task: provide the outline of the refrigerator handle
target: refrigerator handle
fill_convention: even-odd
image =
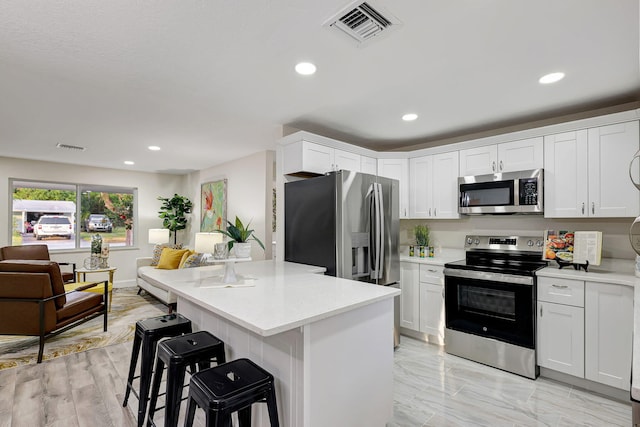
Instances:
[[[382,219],[384,214],[382,210],[382,198],[381,187],[379,183],[373,183],[369,193],[371,195],[370,204],[370,247],[371,269],[370,278],[376,280],[382,277],[381,273],[383,249],[382,240],[384,223]]]
[[[377,230],[378,232],[377,240],[378,244],[378,254],[377,279],[383,279],[383,273],[385,254],[384,252],[385,248],[384,242],[385,230],[385,217],[384,200],[382,192],[382,185],[379,183],[377,183],[378,207],[378,217],[379,225]]]
[[[369,275],[372,280],[376,277],[377,261],[376,257],[377,251],[375,250],[376,246],[376,240],[375,236],[377,235],[376,226],[376,205],[375,182],[370,187],[367,194],[369,209],[369,270],[370,268]]]

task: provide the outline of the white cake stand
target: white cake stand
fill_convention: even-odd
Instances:
[[[214,278],[215,280],[213,284],[201,286],[202,287],[230,287],[249,286],[253,286],[253,281],[240,275],[237,275],[234,267],[236,262],[244,262],[251,261],[252,257],[248,257],[244,258],[236,258],[216,259],[210,258],[207,260],[207,264],[225,264],[224,275],[222,276],[218,276]]]

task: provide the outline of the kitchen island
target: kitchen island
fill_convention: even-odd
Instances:
[[[383,426],[392,418],[393,402],[393,298],[401,292],[397,289],[321,275],[323,268],[285,262],[257,261],[237,264],[235,268],[240,280],[237,287],[221,287],[222,266],[213,266],[176,270],[146,270],[146,278],[162,283],[178,295],[177,310],[193,322],[195,330],[208,330],[225,342],[228,360],[247,356],[275,376],[280,421],[282,426]],[[255,425],[269,425],[265,405],[254,405]]]

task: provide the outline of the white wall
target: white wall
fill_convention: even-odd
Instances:
[[[542,236],[543,231],[548,229],[561,230],[603,231],[603,257],[613,258],[634,259],[635,253],[631,248],[627,234],[634,218],[586,219],[550,219],[535,215],[524,215],[494,216],[464,216],[459,220],[400,220],[400,241],[401,251],[407,252],[407,245],[415,243],[413,229],[418,224],[425,224],[429,226],[431,244],[436,247],[463,249],[465,235],[470,234],[523,235],[529,233]]]
[[[193,218],[190,234],[191,241],[190,245],[193,246],[194,235],[198,231],[201,213],[200,187],[203,183],[227,178],[227,220],[234,222],[237,215],[245,224],[251,220],[251,228],[255,230],[255,234],[264,244],[266,248],[264,252],[256,242],[251,241],[252,245],[251,257],[255,260],[272,259],[272,196],[275,151],[263,151],[252,155],[196,172],[190,174],[187,179],[187,194],[194,203]]]
[[[134,231],[134,248],[113,248],[110,252],[109,264],[117,268],[114,278],[115,286],[135,286],[135,257],[150,256],[153,247],[147,243],[149,228],[161,228],[162,223],[157,214],[161,204],[157,197],[171,197],[175,193],[184,194],[185,175],[160,174],[81,166],[65,164],[0,157],[0,184],[0,200],[5,209],[0,209],[0,246],[11,245],[10,222],[11,208],[9,204],[9,178],[100,185],[108,185],[137,188],[138,218],[138,227]],[[77,249],[75,250],[66,250],[52,254],[53,260],[75,262],[81,267],[84,259],[90,255],[88,249]],[[184,236],[179,232],[179,241],[185,241]]]

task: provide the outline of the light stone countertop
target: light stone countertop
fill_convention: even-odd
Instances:
[[[441,250],[436,252],[436,256],[429,258],[430,257],[421,258],[417,256],[411,257],[406,253],[400,255],[400,262],[409,262],[422,264],[437,265],[442,266],[446,263],[465,259],[465,251],[462,249],[458,249],[442,248]]]
[[[635,269],[635,261],[626,259],[602,258],[600,266],[590,265],[587,273],[583,270],[575,270],[572,265],[559,270],[556,262],[550,262],[549,266],[537,271],[536,274],[539,277],[549,277],[588,281],[592,281],[631,286],[635,286],[636,282]]]
[[[239,275],[256,279],[247,281],[249,285],[245,287],[217,288],[206,286],[215,284],[224,271],[221,266],[212,266],[175,270],[145,269],[143,276],[162,283],[178,295],[261,336],[270,336],[379,301],[401,294],[399,289],[323,275],[324,268],[286,262],[277,262],[268,260],[237,263],[234,270]]]

